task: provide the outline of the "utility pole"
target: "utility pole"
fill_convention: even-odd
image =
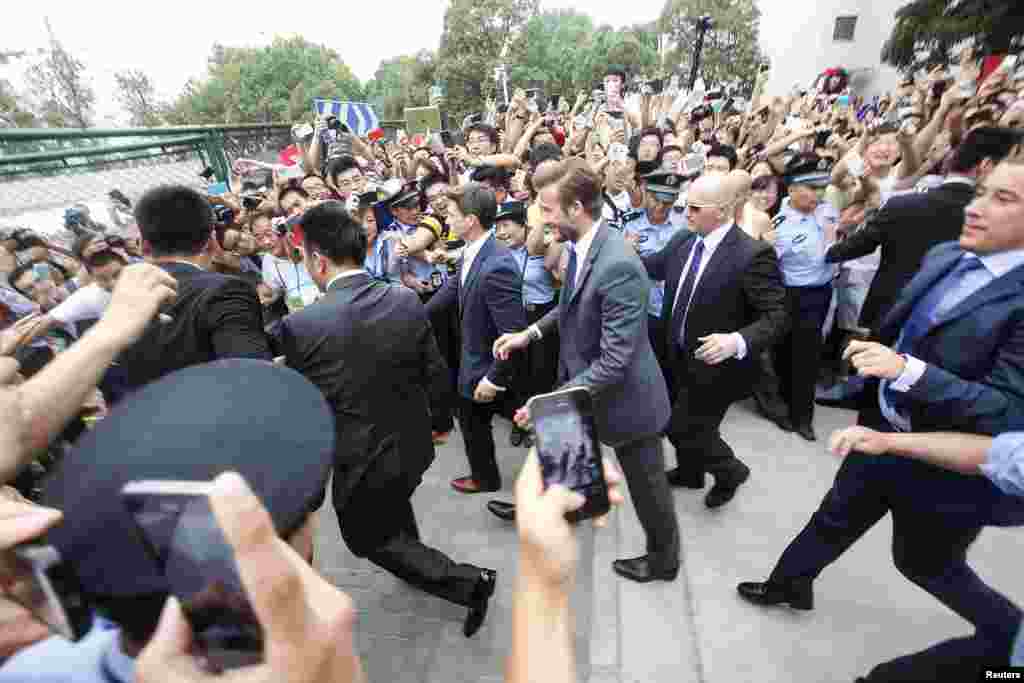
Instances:
[[[699,70],[700,60],[704,44],[705,34],[712,26],[712,17],[705,15],[696,19],[697,32],[697,37],[694,50],[694,55],[689,84],[689,88],[692,93]]]

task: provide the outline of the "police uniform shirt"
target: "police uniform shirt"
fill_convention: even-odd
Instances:
[[[805,287],[822,286],[831,282],[836,272],[836,265],[825,263],[825,253],[831,244],[827,242],[827,234],[832,232],[839,218],[838,213],[832,205],[826,202],[819,203],[814,213],[810,215],[792,209],[787,198],[773,222],[778,237],[774,245],[786,287]]]
[[[0,683],[52,683],[56,681],[63,683],[131,683],[135,678],[134,674],[135,662],[122,651],[120,645],[120,630],[114,625],[98,617],[94,626],[83,639],[77,642],[71,642],[59,636],[52,636],[20,651],[6,661],[0,669]]]
[[[418,281],[430,283],[432,275],[436,271],[436,267],[432,264],[428,263],[417,255],[403,258],[400,261],[400,269],[402,273],[411,273]],[[406,237],[410,237],[415,234],[419,226],[408,226],[396,220],[388,228],[388,230],[394,230]]]
[[[643,212],[633,220],[626,224],[624,231],[626,235],[638,235],[636,248],[641,257],[660,252],[680,229],[670,220],[658,225],[652,224],[649,219],[646,211]],[[650,316],[660,317],[664,298],[665,288],[664,281],[653,282],[649,298],[648,311]]]
[[[626,220],[626,215],[631,213],[631,198],[628,192],[624,190],[615,196],[605,193],[602,198],[603,202],[602,207],[602,216],[611,226],[621,230]]]
[[[545,255],[528,255],[528,249],[524,246],[512,252],[522,275],[522,289],[523,303],[527,305],[539,305],[551,303],[555,296],[555,284],[553,276],[545,266]]]

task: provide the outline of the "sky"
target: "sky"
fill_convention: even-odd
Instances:
[[[0,45],[5,49],[33,51],[49,44],[43,18],[47,17],[58,39],[85,64],[97,95],[97,119],[111,123],[123,115],[116,100],[113,73],[125,69],[139,69],[148,74],[155,85],[159,99],[173,100],[189,77],[203,77],[207,59],[215,42],[232,46],[256,46],[268,43],[274,35],[298,33],[311,41],[334,48],[362,82],[371,79],[381,59],[438,47],[447,0],[379,0],[367,3],[271,3],[263,1],[244,3],[179,0],[168,3],[145,3],[116,0],[79,1],[53,0],[40,3],[8,3],[0,27]],[[597,24],[625,25],[655,20],[665,0],[542,0],[542,9],[573,8],[592,16]],[[20,86],[23,67],[0,65],[0,75]],[[758,0],[762,4],[783,0]],[[376,25],[382,30],[365,30]]]

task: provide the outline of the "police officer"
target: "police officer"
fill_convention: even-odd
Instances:
[[[792,323],[791,330],[776,348],[775,364],[780,383],[780,391],[789,408],[789,417],[779,417],[777,423],[784,431],[795,431],[806,440],[815,442],[816,438],[812,423],[816,380],[820,367],[823,341],[822,328],[830,306],[833,292],[832,282],[836,274],[835,266],[825,262],[825,252],[834,240],[839,212],[830,204],[818,198],[818,191],[828,186],[831,171],[829,161],[802,155],[789,162],[785,179],[789,195],[773,222],[773,230],[764,234],[764,239],[774,244],[787,292],[787,303]]]
[[[683,177],[673,172],[659,170],[643,176],[644,188],[644,209],[624,225],[624,235],[642,257],[661,251],[680,228],[671,221],[670,215],[683,183]],[[666,340],[667,336],[661,316],[666,283],[660,281],[652,283],[648,304],[648,329],[651,345],[662,368],[671,395],[675,394],[667,360]]]
[[[545,253],[537,253],[537,246],[528,244],[528,234],[527,205],[520,201],[510,201],[500,205],[495,221],[496,228],[495,232],[496,238],[512,251],[519,265],[522,276],[522,293],[528,324],[534,324],[556,306],[556,290],[554,276],[545,265]],[[552,339],[545,338],[528,347],[526,367],[528,375],[523,384],[526,399],[534,395],[553,391],[556,382],[559,345],[557,335],[550,335]],[[534,246],[532,254],[529,246]]]

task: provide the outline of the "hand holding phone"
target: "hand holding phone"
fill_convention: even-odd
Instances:
[[[263,632],[240,577],[233,550],[213,513],[209,497],[212,490],[211,483],[192,481],[147,481],[128,482],[121,491],[122,500],[151,556],[164,573],[169,589],[178,600],[194,634],[197,648],[217,672],[259,663],[263,658]]]
[[[597,436],[590,391],[580,386],[571,389],[532,397],[526,407],[537,437],[537,448],[544,488],[558,484],[584,497],[585,501],[578,509],[566,513],[566,519],[571,522],[606,514],[611,509],[602,463],[600,445]]]

